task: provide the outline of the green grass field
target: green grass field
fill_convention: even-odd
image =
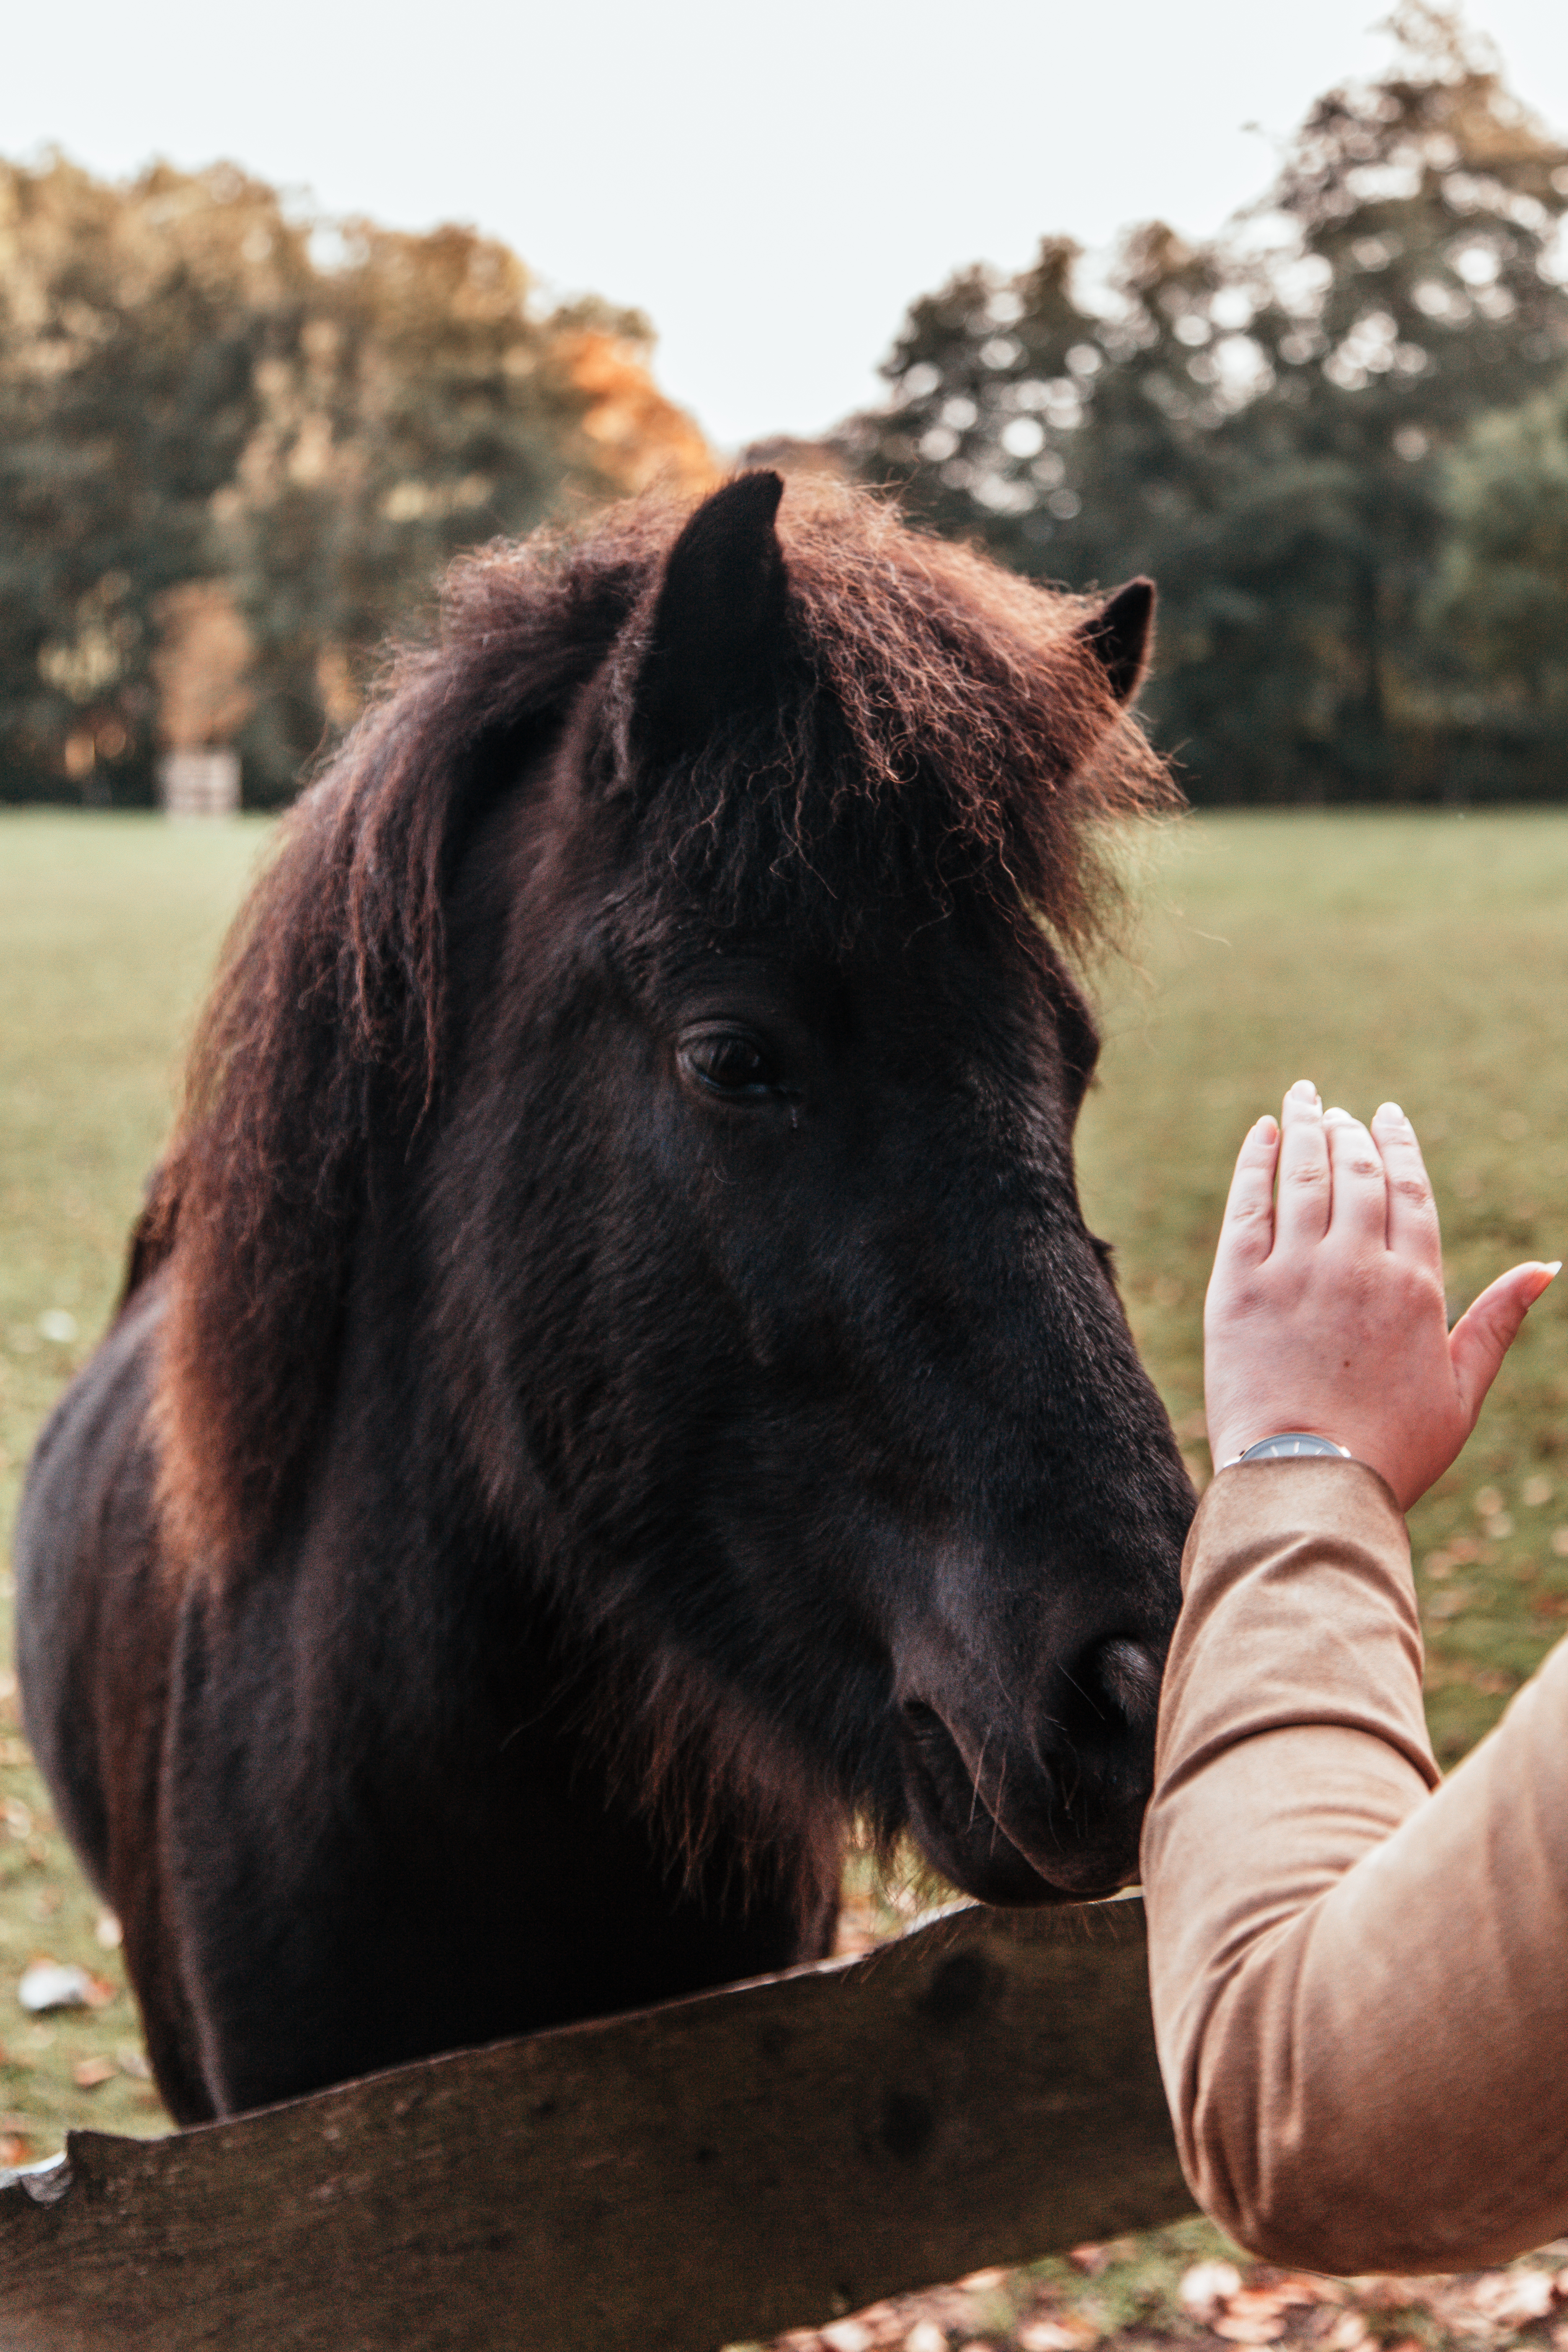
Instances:
[[[118,1288],[125,1235],[171,1114],[183,1043],[221,937],[265,839],[260,825],[174,827],[151,816],[0,814],[0,1539],[6,1552],[24,1467],[36,1431],[62,1384],[101,1332]],[[11,1657],[9,1574],[0,1592],[0,2163],[52,2151],[68,2124],[126,2131],[165,2129],[162,2108],[141,2072],[137,2022],[102,1908],[77,1874],[20,1738]],[[109,1995],[100,2008],[26,2021],[15,1998],[15,1983],[30,1958],[46,1955],[89,1968]]]
[[[1115,1242],[1134,1328],[1202,1476],[1200,1308],[1218,1214],[1239,1134],[1299,1075],[1364,1116],[1386,1095],[1401,1099],[1425,1139],[1443,1213],[1455,1309],[1515,1257],[1568,1255],[1568,814],[1206,817],[1178,829],[1152,859],[1135,953],[1100,975],[1107,1052],[1081,1129],[1082,1188],[1091,1223]],[[265,843],[260,826],[173,828],[155,817],[0,814],[0,1538],[7,1538],[30,1441],[56,1392],[100,1332],[119,1283],[123,1240],[169,1116],[182,1046],[221,934]],[[1412,1519],[1428,1638],[1431,1717],[1441,1755],[1452,1762],[1490,1723],[1568,1620],[1568,1281],[1536,1307],[1467,1454]],[[73,1868],[20,1737],[13,1681],[0,1695],[0,2163],[50,2151],[68,2124],[128,2131],[163,2129],[161,2110],[138,2068],[135,2020],[106,1917]],[[23,1966],[40,1954],[85,1965],[102,1981],[103,2006],[27,2022],[13,1992]],[[1169,2305],[1173,2267],[1214,2242],[1194,2223],[1118,2256],[1119,2276],[1153,2279],[1144,2297]],[[10,1580],[0,1603],[9,1656]]]

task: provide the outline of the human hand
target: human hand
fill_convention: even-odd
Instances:
[[[1369,1129],[1338,1108],[1324,1112],[1311,1082],[1300,1080],[1284,1098],[1282,1129],[1266,1116],[1248,1133],[1238,1154],[1205,1308],[1205,1387],[1210,1448],[1217,1468],[1265,1436],[1294,1429],[1328,1437],[1381,1473],[1405,1510],[1451,1465],[1470,1434],[1486,1394],[1529,1308],[1560,1269],[1537,1261],[1518,1265],[1492,1283],[1449,1333],[1447,1328],[1438,1219],[1414,1129],[1396,1104],[1382,1105]]]

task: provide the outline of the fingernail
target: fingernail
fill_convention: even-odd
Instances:
[[[1400,1105],[1392,1101],[1386,1101],[1379,1106],[1374,1115],[1374,1119],[1391,1118],[1405,1123],[1405,1116]]]

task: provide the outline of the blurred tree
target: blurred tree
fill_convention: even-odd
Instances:
[[[1561,711],[1568,708],[1568,377],[1519,409],[1482,417],[1453,452],[1446,469],[1445,499],[1452,528],[1433,604],[1435,628],[1473,658],[1477,673],[1491,684]]]
[[[1319,726],[1302,735],[1296,773],[1314,769],[1328,796],[1374,797],[1451,789],[1420,613],[1446,534],[1441,455],[1485,409],[1521,400],[1559,372],[1568,352],[1568,300],[1556,273],[1556,224],[1568,204],[1568,154],[1507,91],[1494,58],[1446,13],[1408,0],[1394,17],[1405,55],[1373,89],[1332,93],[1315,107],[1285,164],[1271,202],[1299,240],[1262,278],[1255,334],[1275,378],[1256,421],[1281,457],[1288,440],[1314,497],[1269,578],[1252,577],[1300,655],[1317,646],[1323,686]],[[1258,519],[1266,525],[1280,506],[1274,499]]]
[[[1495,62],[1442,10],[1407,0],[1394,19],[1402,52],[1384,79],[1320,100],[1283,160],[1273,191],[1221,244],[1194,249],[1157,224],[1129,236],[1102,283],[1085,287],[1070,244],[1047,241],[1034,269],[1007,283],[974,269],[914,306],[886,370],[893,395],[886,412],[850,421],[843,443],[862,477],[890,481],[942,530],[976,533],[1019,567],[1085,585],[1145,569],[1161,580],[1163,608],[1159,671],[1147,705],[1155,730],[1180,753],[1195,799],[1370,798],[1443,792],[1441,688],[1419,616],[1446,530],[1440,456],[1482,410],[1522,400],[1561,368],[1568,347],[1568,305],[1553,253],[1559,217],[1568,205],[1568,155],[1508,93]]]
[[[157,693],[159,741],[169,750],[190,751],[232,744],[255,707],[251,677],[255,648],[225,581],[187,581],[164,592],[153,607],[159,633],[151,665]]]
[[[1511,776],[1517,792],[1561,796],[1564,790],[1563,735],[1568,714],[1568,375],[1522,406],[1480,418],[1455,447],[1443,467],[1442,488],[1448,530],[1442,567],[1428,603],[1428,668],[1445,678],[1442,715],[1446,727],[1468,751],[1472,764],[1485,760]]]
[[[502,246],[458,226],[419,236],[295,218],[274,191],[224,165],[192,176],[160,166],[126,189],[102,185],[58,158],[37,172],[0,166],[0,792],[58,791],[64,776],[90,796],[148,797],[159,682],[178,677],[187,717],[202,649],[222,651],[206,705],[238,724],[250,797],[286,798],[310,756],[353,719],[374,648],[465,543],[529,530],[552,510],[618,494],[662,469],[682,483],[709,479],[713,464],[698,431],[651,383],[646,321],[592,303],[542,314],[526,268]],[[241,694],[231,628],[216,625],[219,604],[244,620],[252,655]],[[170,593],[205,583],[202,600]]]
[[[49,790],[62,770],[90,797],[107,796],[110,775],[130,796],[149,796],[155,600],[170,586],[210,568],[209,502],[235,467],[257,416],[252,375],[269,308],[308,276],[300,234],[284,227],[272,193],[226,170],[193,181],[159,167],[129,192],[108,188],[58,158],[35,173],[0,165],[0,755],[7,788]]]

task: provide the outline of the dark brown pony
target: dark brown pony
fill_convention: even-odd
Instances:
[[[847,495],[792,493],[753,473],[683,518],[635,504],[583,534],[488,552],[455,574],[439,643],[404,656],[340,759],[299,806],[228,949],[115,1326],[44,1433],[18,1529],[20,1660],[29,1735],[85,1867],[120,1915],[160,2088],[181,2120],[233,2111],[420,2054],[671,1997],[826,1949],[847,1824],[914,1836],[938,1871],[984,1898],[1020,1904],[1110,1891],[1131,1870],[1191,1490],[1075,1192],[1071,1134],[1097,1044],[1070,963],[1102,919],[1101,829],[1169,796],[1126,707],[1142,672],[1152,593],[1137,583],[1101,607],[1030,587]]]

